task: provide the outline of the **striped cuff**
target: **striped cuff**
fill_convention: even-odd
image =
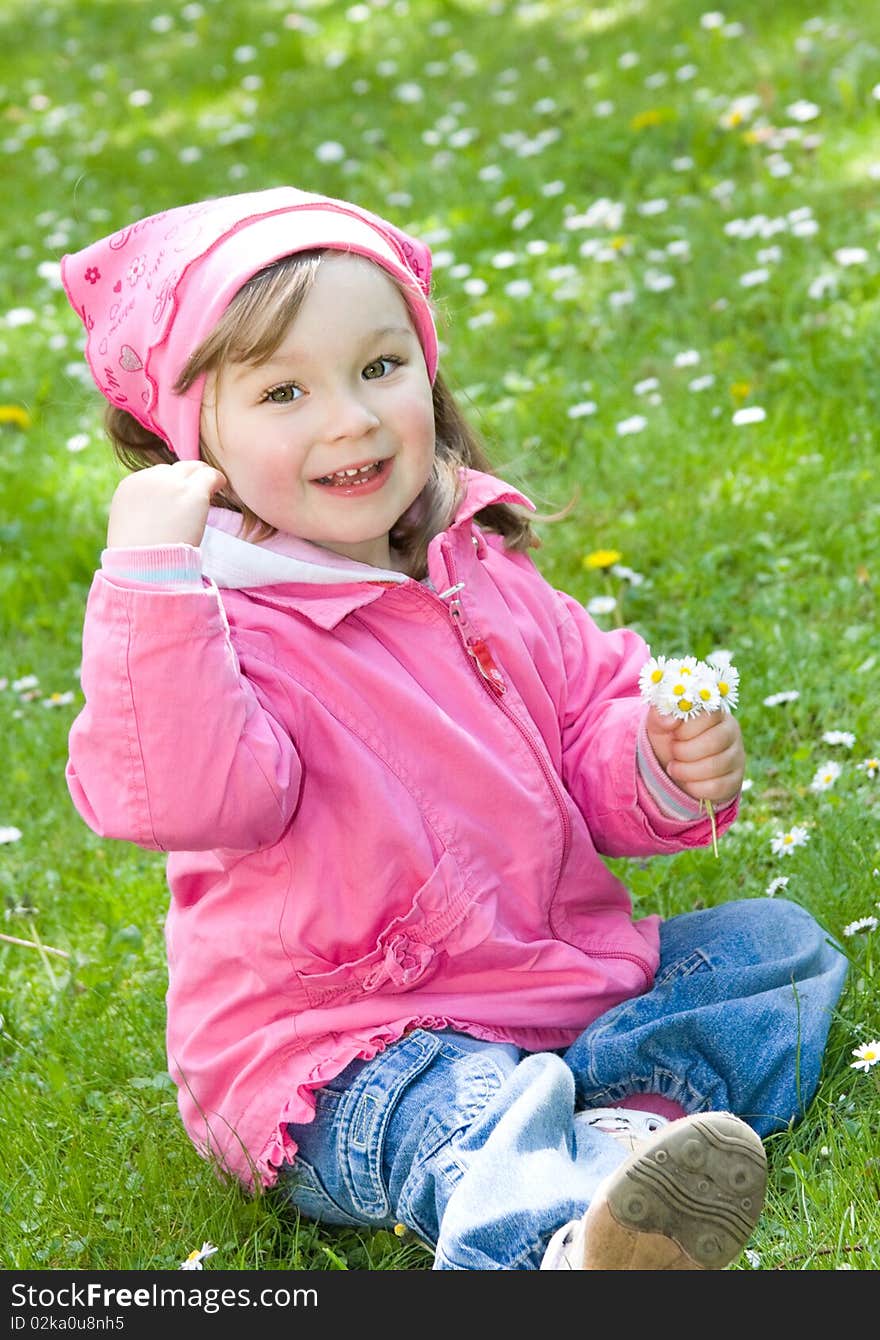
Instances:
[[[101,555],[102,572],[109,578],[125,583],[171,587],[180,590],[202,590],[201,554],[198,548],[183,543],[176,544],[122,548],[106,548]]]
[[[642,719],[638,734],[636,752],[639,775],[654,802],[664,817],[681,823],[692,822],[702,816],[700,802],[692,798],[670,779],[656,757],[647,734],[646,719]]]

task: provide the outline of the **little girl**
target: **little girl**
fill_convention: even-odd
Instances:
[[[428,247],[357,205],[284,187],[183,206],[145,219],[63,260],[64,288],[87,330],[86,358],[109,406],[108,430],[129,473],[111,501],[108,540],[87,604],[82,671],[85,705],[71,729],[67,780],[77,810],[96,833],[168,852],[168,1058],[185,1126],[200,1152],[251,1188],[274,1188],[305,1214],[330,1225],[406,1226],[435,1250],[435,1269],[721,1269],[738,1255],[760,1215],[766,1175],[762,1137],[799,1119],[816,1088],[832,1010],[844,984],[845,958],[795,903],[752,898],[674,917],[633,919],[629,895],[601,857],[648,856],[708,843],[707,800],[722,832],[735,818],[745,760],[737,721],[720,711],[678,723],[645,707],[637,682],[648,648],[631,630],[600,631],[576,601],[545,583],[527,553],[535,544],[526,497],[496,477],[438,373]]]

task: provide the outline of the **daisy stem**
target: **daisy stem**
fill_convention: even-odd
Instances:
[[[701,806],[704,806],[711,826],[712,842],[713,851],[716,858],[719,856],[717,837],[717,829],[713,804],[709,799],[700,802]]]
[[[34,930],[35,940],[28,940],[0,933],[0,941],[36,949],[39,953],[53,989],[57,989],[57,980],[52,970],[48,955],[54,954],[64,958],[69,958],[69,954],[65,951],[46,946],[40,941],[36,930]]]

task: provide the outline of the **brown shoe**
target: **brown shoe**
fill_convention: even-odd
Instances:
[[[766,1191],[766,1157],[760,1137],[744,1122],[728,1112],[706,1112],[668,1122],[647,1138],[601,1185],[582,1219],[562,1227],[550,1241],[541,1269],[644,1270],[722,1269],[731,1263],[745,1246],[758,1220]]]

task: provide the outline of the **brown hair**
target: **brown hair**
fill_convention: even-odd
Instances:
[[[203,373],[220,372],[227,362],[260,365],[272,356],[310,289],[324,252],[310,251],[289,256],[256,273],[240,288],[213,330],[189,358],[173,389],[184,394]],[[452,522],[461,494],[461,468],[492,472],[483,444],[462,414],[451,390],[438,374],[433,387],[436,446],[432,473],[419,497],[392,529],[389,540],[410,576],[418,578],[425,576],[429,542]],[[111,403],[105,412],[105,426],[119,460],[132,471],[178,459],[165,441],[146,428],[128,412]],[[475,517],[484,528],[502,535],[509,549],[523,551],[540,545],[525,511],[501,502],[482,509]],[[213,502],[243,515],[242,535],[257,542],[276,533],[229,491],[214,496]],[[201,455],[209,464],[218,465],[202,444]]]

